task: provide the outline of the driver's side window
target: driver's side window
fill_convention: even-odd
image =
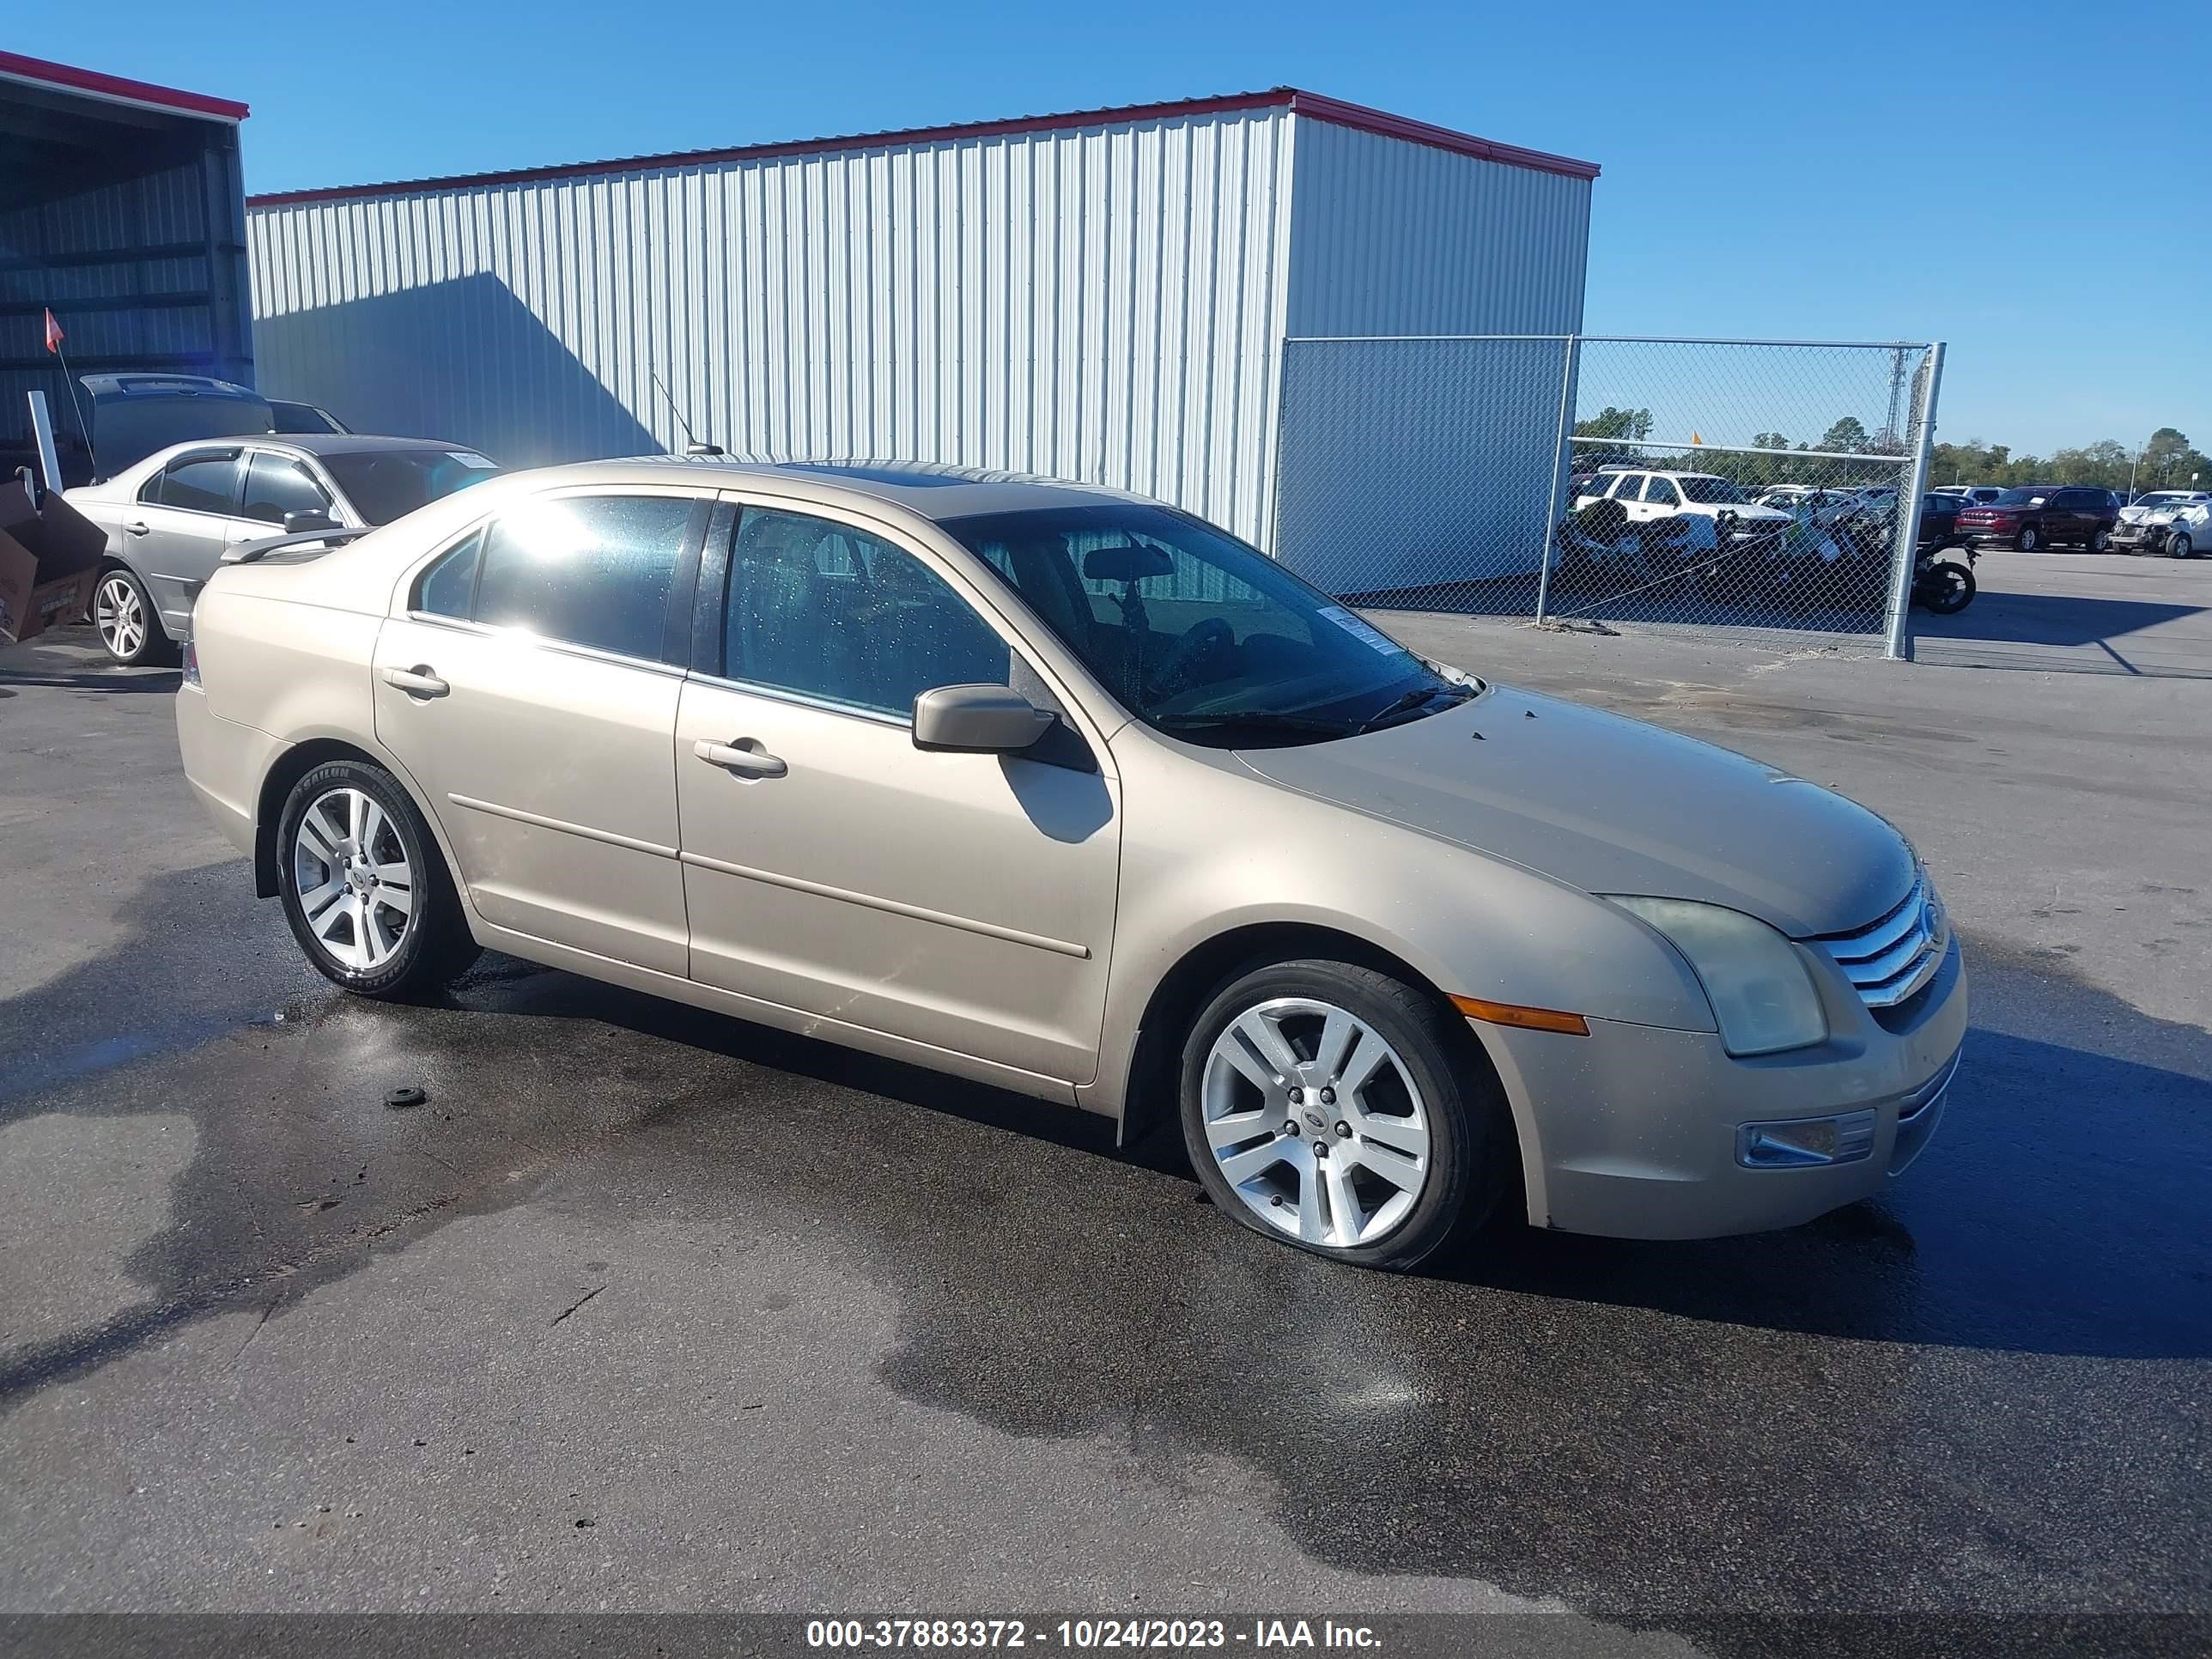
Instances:
[[[915,556],[874,535],[829,520],[771,508],[748,507],[739,520],[730,565],[725,613],[724,673],[732,680],[906,719],[918,694],[940,685],[1009,683],[1012,655],[1005,641],[943,579]]]

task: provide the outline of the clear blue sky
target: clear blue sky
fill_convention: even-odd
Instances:
[[[243,137],[249,191],[368,181],[1016,115],[1292,84],[1492,137],[1597,161],[1587,327],[1600,332],[1949,341],[1941,435],[2011,443],[2016,453],[2114,437],[2132,447],[2163,423],[2212,448],[2212,0],[1981,0],[1647,6],[1121,0],[1114,3],[588,4],[574,0],[319,6],[260,0],[180,13],[148,0],[85,0],[66,8],[3,0],[10,45],[64,61],[246,100],[254,110]]]

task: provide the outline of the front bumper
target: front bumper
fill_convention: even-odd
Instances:
[[[1936,975],[1923,991],[1880,1023],[1837,974],[1819,975],[1832,1035],[1826,1042],[1793,1053],[1740,1060],[1727,1055],[1717,1036],[1591,1019],[1588,1037],[1486,1026],[1481,1033],[1497,1064],[1517,1123],[1531,1224],[1572,1232],[1651,1239],[1713,1237],[1792,1226],[1881,1191],[1922,1152],[1939,1124],[1966,1025],[1967,998],[1963,959],[1954,937]],[[1749,1168],[1737,1160],[1745,1125],[1852,1117],[1873,1115],[1865,1153],[1847,1163]]]

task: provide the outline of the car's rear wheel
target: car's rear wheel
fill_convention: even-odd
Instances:
[[[464,971],[478,954],[437,845],[413,801],[389,773],[366,762],[338,761],[315,767],[295,784],[287,799],[277,837],[279,893],[288,922],[311,963],[333,982],[365,997],[404,998],[434,989]]]
[[[2166,542],[2166,550],[2169,558],[2185,559],[2192,556],[2193,547],[2191,537],[2186,532],[2177,530],[2169,532]]]
[[[2031,552],[2038,550],[2041,544],[2040,532],[2035,526],[2028,525],[2021,527],[2016,534],[2014,544],[2016,550],[2022,552]]]
[[[2088,544],[2088,550],[2100,555],[2110,551],[2112,535],[2110,529],[2100,526],[2093,534]]]
[[[1489,1214],[1503,1189],[1513,1140],[1497,1083],[1462,1022],[1427,994],[1371,969],[1322,959],[1257,966],[1222,987],[1192,1024],[1182,1054],[1179,1091],[1186,1144],[1198,1177],[1217,1206],[1257,1232],[1322,1255],[1379,1269],[1409,1270]]]
[[[164,630],[149,594],[137,575],[126,567],[117,565],[102,573],[94,586],[91,616],[97,635],[115,661],[127,666],[168,665],[177,661],[177,649]]]

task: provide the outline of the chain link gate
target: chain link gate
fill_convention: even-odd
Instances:
[[[1799,635],[1883,643],[1900,655],[1941,368],[1941,345],[1690,340],[1576,336],[1298,337],[1284,343],[1273,553],[1327,592],[1363,606],[1678,626],[1748,639]]]

